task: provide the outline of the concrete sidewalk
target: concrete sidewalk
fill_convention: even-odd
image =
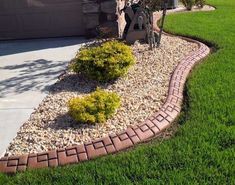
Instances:
[[[71,38],[41,39],[18,41],[8,41],[0,42],[0,157],[4,154],[5,150],[9,144],[16,135],[21,125],[28,119],[30,115],[43,99],[47,95],[49,87],[56,82],[58,77],[66,67],[68,63],[75,55],[82,43],[87,41],[83,38],[75,37]]]

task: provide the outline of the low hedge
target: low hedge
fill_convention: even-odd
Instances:
[[[93,92],[89,95],[87,95],[81,98],[77,97],[78,98],[72,98],[69,102],[69,113],[74,119],[75,120],[80,123],[87,123],[89,124],[102,123],[104,122],[114,114],[116,110],[120,105],[120,98],[116,93],[108,92],[98,89],[97,90]]]
[[[132,51],[130,47],[121,42],[115,41],[108,41],[99,46],[81,49],[79,53],[77,55],[72,66],[73,71],[84,74],[89,77],[93,79],[97,80],[101,82],[105,82],[117,79],[118,77],[122,76],[127,73],[129,67],[134,64],[134,57],[132,53]]]

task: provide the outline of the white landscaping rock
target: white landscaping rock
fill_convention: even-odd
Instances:
[[[6,155],[16,155],[20,154],[40,152],[55,148],[64,147],[74,144],[78,144],[86,142],[126,129],[128,125],[133,125],[144,120],[156,112],[166,99],[170,77],[177,65],[183,57],[198,49],[198,45],[178,38],[164,35],[162,41],[160,48],[157,48],[152,51],[148,49],[148,45],[137,43],[132,46],[136,59],[136,64],[131,68],[126,76],[117,80],[112,84],[108,84],[102,85],[94,81],[92,81],[71,72],[67,71],[54,86],[51,92],[43,101],[31,116],[27,122],[23,125],[15,138],[11,143],[7,150]],[[110,119],[103,125],[89,125],[76,123],[68,114],[67,104],[69,99],[78,96],[82,96],[96,89],[97,86],[119,94],[122,100],[121,105],[114,117]]]

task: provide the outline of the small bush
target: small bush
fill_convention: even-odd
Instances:
[[[72,67],[73,71],[77,72],[78,73],[82,73],[93,79],[103,82],[105,82],[116,79],[121,76],[127,73],[129,67],[134,64],[134,57],[132,53],[131,48],[123,43],[116,41],[109,41],[104,43],[100,46],[88,48],[83,48],[77,55],[74,63]]]
[[[205,6],[206,1],[204,0],[181,0],[181,1],[183,4],[187,9],[188,10],[192,10],[193,6],[196,6],[200,8],[203,8],[204,4]]]
[[[97,123],[102,123],[104,122],[114,114],[116,110],[120,105],[120,100],[119,96],[115,93],[107,92],[103,90],[97,89],[96,91],[82,98],[72,98],[69,102],[69,113],[77,122],[84,123],[92,124]]]

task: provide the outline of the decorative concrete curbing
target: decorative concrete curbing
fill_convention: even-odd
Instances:
[[[187,77],[194,65],[196,64],[210,53],[210,49],[204,44],[194,40],[186,38],[183,38],[189,41],[197,43],[199,45],[199,49],[183,59],[176,68],[171,78],[168,92],[168,96],[164,105],[160,109],[159,111],[154,114],[145,121],[135,126],[131,126],[124,131],[120,133],[109,135],[106,137],[92,141],[92,142],[79,145],[76,145],[60,149],[53,150],[46,152],[34,154],[29,154],[18,156],[4,157],[0,159],[0,172],[5,173],[14,173],[23,171],[30,169],[49,167],[55,167],[64,165],[77,163],[120,151],[128,148],[140,142],[147,140],[156,136],[170,125],[180,113],[183,96],[184,85]]]

